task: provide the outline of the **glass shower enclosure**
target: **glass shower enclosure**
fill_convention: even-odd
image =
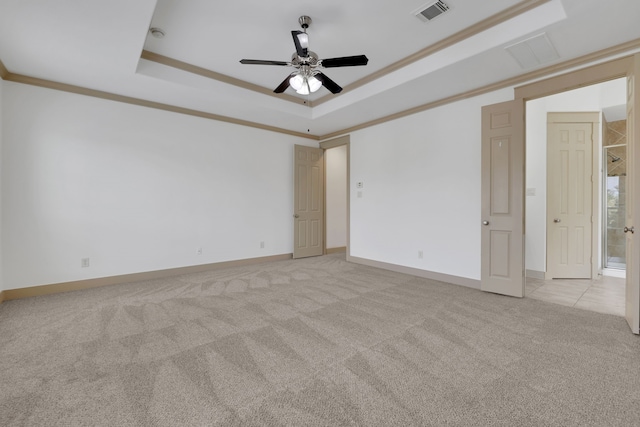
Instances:
[[[626,209],[625,210],[627,176],[626,171],[626,119],[616,122],[608,123],[604,140],[603,152],[604,178],[604,237],[603,242],[604,268],[626,270],[626,240],[624,232]]]

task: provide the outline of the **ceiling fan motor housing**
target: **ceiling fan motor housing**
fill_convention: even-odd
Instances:
[[[318,55],[315,52],[309,51],[306,57],[301,57],[295,51],[292,55],[291,64],[295,67],[300,65],[305,64],[315,67],[318,65],[319,61]]]

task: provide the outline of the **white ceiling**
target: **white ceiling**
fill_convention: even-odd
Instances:
[[[426,24],[410,13],[434,1],[412,0],[322,0],[241,0],[227,1],[195,0],[55,0],[1,0],[0,5],[0,60],[11,73],[172,105],[314,135],[325,135],[522,74],[536,69],[523,69],[503,48],[544,32],[559,54],[559,58],[538,68],[562,62],[640,38],[640,0],[539,0],[540,5],[522,14],[355,88],[350,85],[511,7],[520,4],[523,0],[443,0],[452,8],[449,12]],[[241,58],[288,61],[295,50],[290,31],[299,29],[298,17],[308,14],[314,20],[309,29],[310,48],[322,58],[366,54],[370,61],[366,67],[331,68],[323,72],[346,89],[340,95],[331,95],[324,87],[309,99],[315,106],[304,105],[305,98],[289,89],[286,93],[294,98],[265,94],[141,58],[142,49],[272,90],[292,71],[286,67],[239,64]],[[149,27],[161,27],[167,35],[162,39],[152,38],[148,32]]]

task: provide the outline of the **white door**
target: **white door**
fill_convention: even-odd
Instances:
[[[296,145],[294,149],[294,241],[293,258],[299,258],[323,255],[324,247],[323,241],[324,237],[324,178],[323,149]]]
[[[593,161],[599,120],[599,113],[548,113],[547,130],[547,271],[546,278],[592,278],[593,248],[592,242],[594,231],[594,203],[596,199]]]
[[[524,224],[524,128],[523,103],[518,100],[482,107],[482,167],[481,250],[481,290],[518,297],[524,297]]]
[[[638,268],[640,264],[640,245],[638,240],[640,234],[636,229],[640,222],[640,200],[637,196],[638,188],[638,178],[637,167],[640,163],[640,132],[636,132],[636,123],[640,123],[640,97],[635,94],[635,83],[640,75],[640,54],[635,54],[634,70],[631,70],[627,80],[628,97],[627,102],[627,163],[626,218],[625,224],[627,261],[626,268],[626,304],[625,317],[633,333],[638,334],[640,330],[640,272]]]

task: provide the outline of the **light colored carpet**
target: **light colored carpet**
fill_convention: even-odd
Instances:
[[[640,424],[640,339],[631,334],[623,318],[526,299],[516,299],[344,262],[344,253],[322,257],[236,268],[9,302],[0,305],[0,426],[105,425],[335,426],[490,425],[521,426],[628,426]]]

